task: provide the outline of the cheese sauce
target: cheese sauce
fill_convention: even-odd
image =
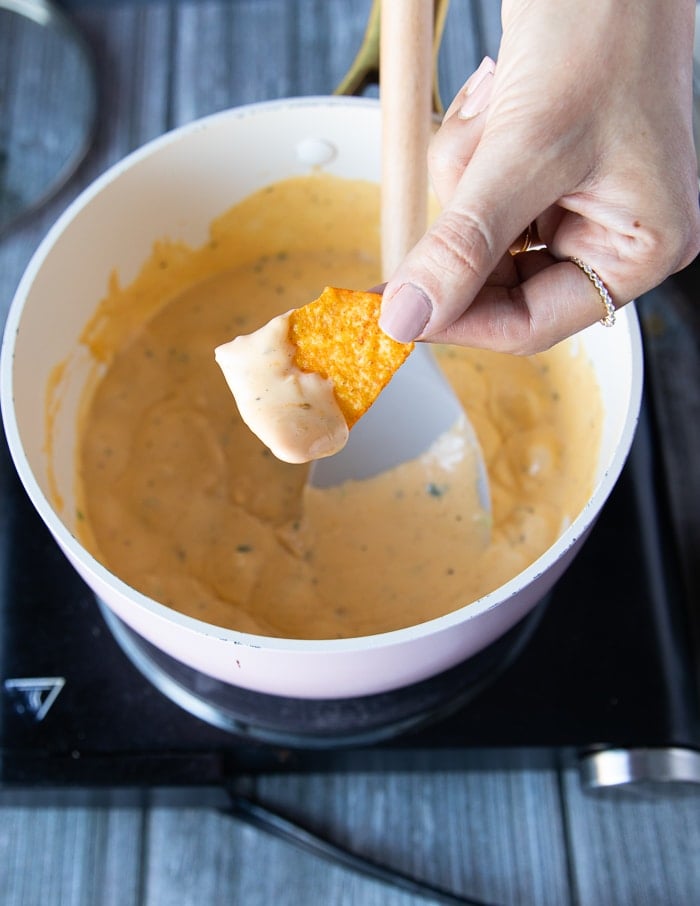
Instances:
[[[336,400],[331,382],[316,373],[304,372],[295,365],[295,347],[289,339],[289,311],[274,318],[252,333],[240,335],[215,349],[215,358],[235,399],[240,416],[257,437],[282,461],[290,463],[303,463],[338,453],[345,445],[349,435],[348,425]]]
[[[306,486],[307,466],[282,463],[250,432],[238,413],[212,352],[216,346],[314,298],[327,283],[366,288],[379,280],[378,187],[318,174],[278,183],[250,197],[212,225],[210,240],[197,250],[163,240],[130,286],[122,287],[116,277],[82,339],[107,369],[85,408],[77,473],[80,539],[111,570],[135,588],[180,611],[219,626],[289,638],[349,637],[400,628],[447,613],[498,587],[543,554],[590,497],[600,438],[601,403],[592,368],[572,340],[531,359],[443,346],[438,358],[465,406],[482,445],[492,496],[491,540],[486,549],[475,540],[473,490],[421,459],[370,480],[322,490]]]

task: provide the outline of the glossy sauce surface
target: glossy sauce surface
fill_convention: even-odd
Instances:
[[[581,509],[591,493],[600,437],[601,403],[592,369],[573,340],[531,359],[446,347],[438,351],[441,363],[463,401],[481,443],[489,474],[493,513],[491,543],[479,544],[472,488],[431,461],[414,461],[373,480],[325,490],[306,487],[307,466],[280,463],[241,421],[213,353],[215,347],[311,299],[328,283],[366,288],[379,282],[378,187],[317,174],[271,185],[213,223],[210,241],[196,250],[163,240],[132,284],[123,288],[116,277],[83,339],[107,370],[85,410],[78,475],[81,540],[116,574],[142,592],[189,615],[224,627],[290,638],[334,638],[370,634],[422,622],[465,605],[516,575],[546,550]]]

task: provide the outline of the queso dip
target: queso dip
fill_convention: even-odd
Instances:
[[[274,184],[251,196],[213,223],[209,240],[197,249],[163,239],[132,283],[123,287],[116,276],[82,338],[102,371],[85,402],[77,473],[80,538],[97,558],[131,586],[176,610],[218,626],[286,638],[340,638],[384,632],[429,620],[467,604],[506,582],[541,555],[580,511],[591,494],[600,438],[601,402],[593,371],[574,339],[531,359],[445,346],[437,350],[438,358],[467,411],[481,443],[489,476],[492,505],[490,541],[485,548],[474,528],[473,490],[428,462],[414,461],[368,481],[320,490],[306,486],[307,466],[279,462],[243,424],[212,352],[220,344],[314,298],[325,284],[366,288],[379,282],[379,190],[375,184],[344,180],[320,173]]]

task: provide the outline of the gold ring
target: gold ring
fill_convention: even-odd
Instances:
[[[509,253],[514,256],[531,251],[544,249],[546,246],[541,240],[538,232],[536,222],[532,221],[511,245],[509,248]]]
[[[595,287],[605,308],[605,315],[599,322],[607,327],[611,327],[615,325],[616,310],[610,293],[602,280],[595,270],[578,258],[569,256],[568,260],[576,265],[587,277]]]

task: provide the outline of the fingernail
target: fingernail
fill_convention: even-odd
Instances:
[[[382,330],[394,339],[400,342],[411,342],[421,334],[429,322],[432,312],[432,305],[423,291],[411,284],[404,284],[398,290],[382,307],[379,323]]]
[[[495,62],[490,56],[485,56],[482,60],[477,68],[467,81],[464,87],[467,94],[475,90],[478,85],[487,74],[492,75],[495,70]]]
[[[493,77],[495,69],[495,65],[491,59],[486,56],[467,84],[465,98],[458,112],[458,118],[463,119],[471,119],[481,113],[488,107],[493,89]]]

